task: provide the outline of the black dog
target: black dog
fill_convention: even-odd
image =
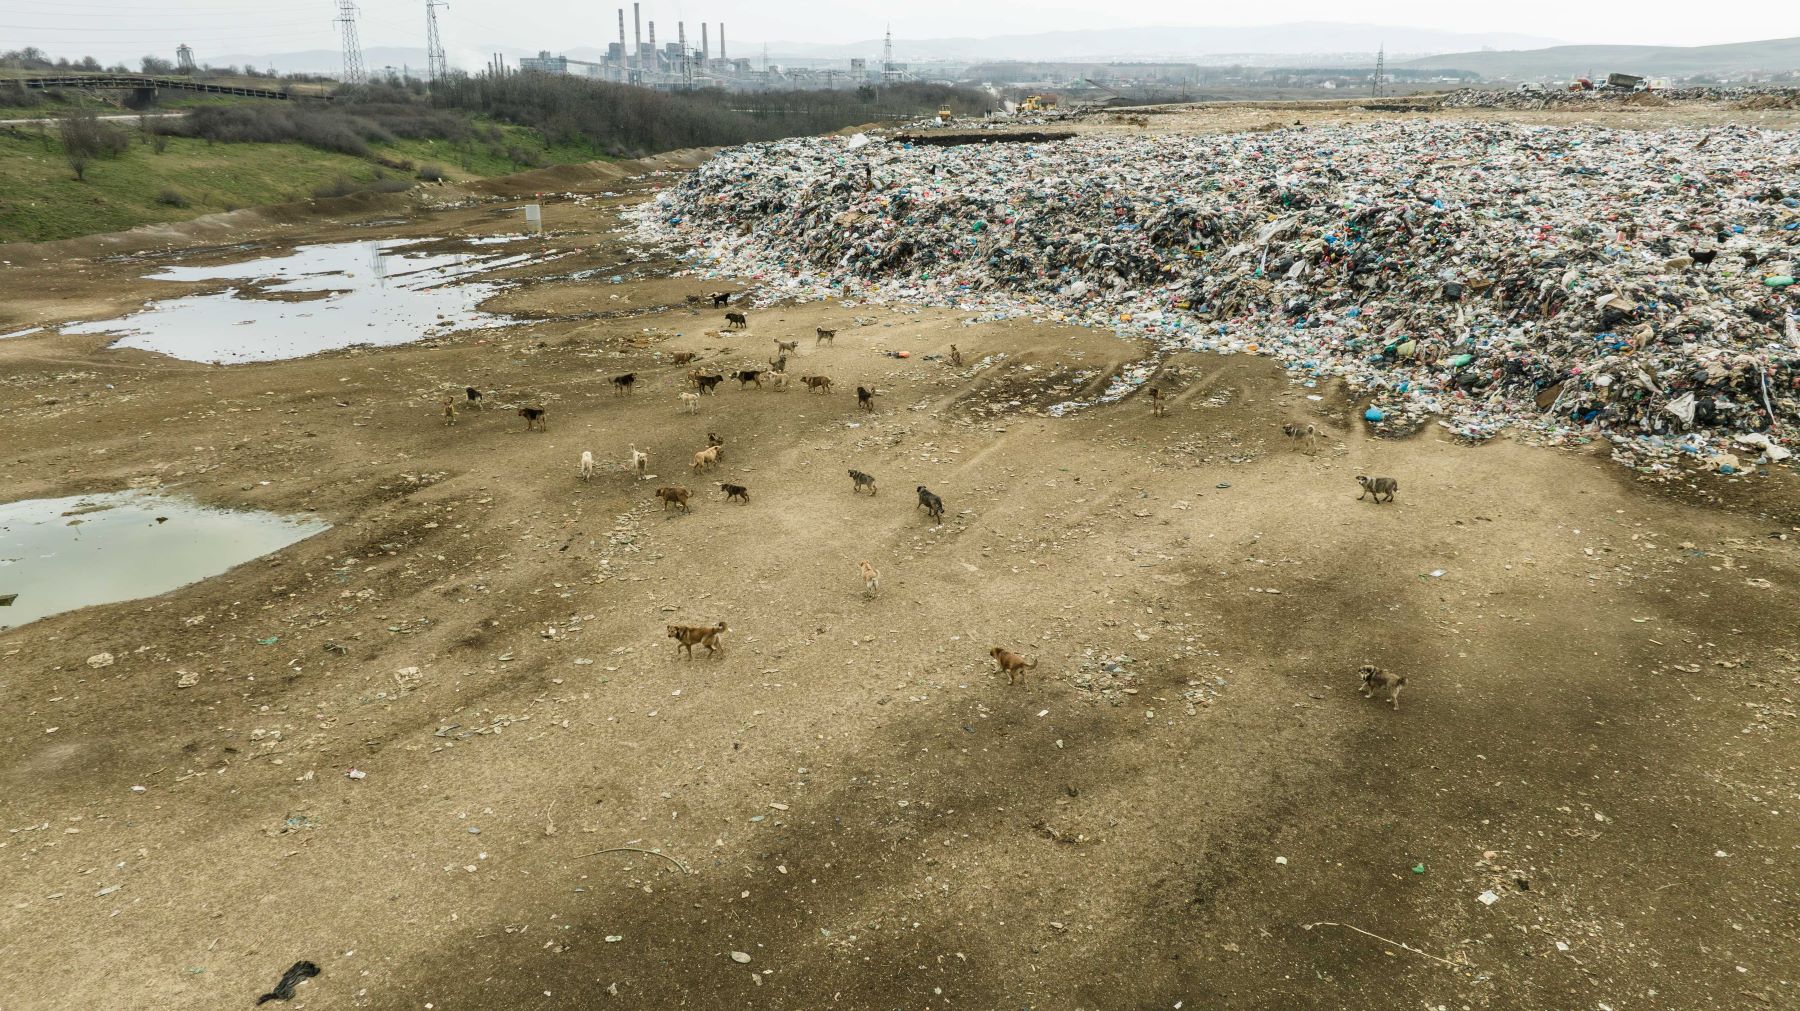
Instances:
[[[702,393],[712,393],[714,389],[724,378],[722,375],[702,375],[695,377],[696,384]]]
[[[711,295],[712,304],[715,308],[724,306],[729,304],[729,301],[732,296],[732,292],[716,292]]]
[[[857,392],[859,408],[873,412],[873,402],[875,398],[875,392],[871,389],[858,385]]]
[[[273,990],[260,996],[256,1002],[257,1006],[270,1001],[286,1001],[292,999],[296,984],[319,975],[321,971],[317,965],[309,961],[302,960],[297,962],[287,970]]]
[[[531,407],[522,407],[517,410],[517,415],[527,420],[527,430],[529,431],[535,428],[539,430],[547,430],[547,410],[543,408]]]
[[[741,500],[744,504],[748,504],[748,490],[745,486],[727,483],[720,483],[719,487],[727,495],[726,502],[736,499]]]
[[[869,487],[872,496],[876,493],[876,480],[873,476],[851,468],[848,472],[853,481],[853,494],[860,491],[862,487]]]
[[[936,524],[941,524],[944,509],[944,505],[940,497],[932,493],[925,486],[921,485],[916,488],[918,496],[918,508],[925,508]]]
[[[739,329],[747,328],[747,318],[744,313],[734,311],[724,314],[729,327]]]
[[[482,409],[484,397],[482,392],[476,388],[470,386],[465,388],[466,398],[470,409]]]
[[[762,370],[739,370],[731,376],[740,382],[740,389],[752,383],[761,388],[760,377]]]
[[[636,380],[635,373],[630,373],[614,377],[611,381],[616,394],[622,394],[630,392],[633,388]]]

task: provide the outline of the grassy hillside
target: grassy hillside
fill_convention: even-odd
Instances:
[[[178,136],[166,137],[162,153],[137,133],[120,157],[94,160],[86,169],[86,182],[77,181],[64,157],[54,127],[0,127],[0,241],[43,241],[125,229],[148,223],[189,219],[202,214],[308,198],[317,190],[381,184],[394,187],[415,181],[416,171],[384,166],[376,160],[295,143],[218,143]],[[543,165],[587,162],[601,157],[593,148],[577,144],[547,145],[534,132],[516,127],[498,127],[505,143],[409,139],[373,146],[373,156],[392,165],[438,166],[452,179],[508,174]]]
[[[1788,72],[1800,70],[1800,37],[1696,47],[1672,47],[1597,45],[1563,46],[1521,51],[1484,51],[1440,55],[1404,62],[1400,66],[1419,69],[1453,69],[1474,71],[1487,78],[1568,77],[1581,74],[1617,72],[1647,75],[1738,75],[1748,72]]]

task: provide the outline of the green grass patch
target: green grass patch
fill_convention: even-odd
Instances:
[[[0,233],[0,241],[47,241],[122,230],[149,223],[186,220],[209,213],[305,199],[342,178],[363,185],[380,179],[413,181],[413,173],[383,167],[370,160],[293,143],[218,143],[168,136],[166,150],[158,155],[128,120],[117,125],[132,132],[131,145],[121,157],[90,162],[86,182],[76,181],[51,127],[0,128]],[[439,166],[451,180],[508,174],[546,165],[600,160],[599,152],[585,145],[546,145],[534,130],[500,125],[498,140],[489,135],[462,142],[407,140],[379,146],[375,154],[390,161]]]

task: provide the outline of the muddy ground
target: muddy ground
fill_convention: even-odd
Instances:
[[[1432,426],[1405,441],[1369,438],[1343,389],[1305,390],[1250,356],[1173,358],[1155,381],[1175,395],[1161,419],[1139,398],[1058,419],[1044,414],[1145,353],[1106,333],[1023,322],[970,325],[949,311],[825,304],[756,310],[745,333],[683,303],[712,286],[630,253],[615,212],[659,182],[612,169],[559,187],[617,196],[550,203],[557,260],[512,270],[523,283],[490,306],[535,316],[512,328],[281,363],[212,367],[106,348],[106,338],[45,336],[0,340],[0,475],[11,499],[154,487],[215,504],[318,514],[333,530],[164,597],[79,610],[0,634],[0,1008],[244,1008],[300,958],[322,968],[286,1006],[298,1008],[1737,1008],[1799,1004],[1800,644],[1793,616],[1800,502],[1790,473],[1645,482],[1592,447],[1457,444]],[[253,212],[150,233],[0,251],[0,330],[124,312],[172,286],[139,280],[157,261],[224,262],[306,241],[495,233],[514,227],[502,185],[438,210],[384,201]],[[801,340],[789,371],[832,377],[831,394],[724,386],[683,414],[676,350],[723,370],[767,359],[776,339]],[[679,658],[666,623],[729,622],[722,657]],[[1370,661],[1408,676],[1399,709],[1358,697],[1356,669]],[[470,383],[489,391],[490,408],[445,426],[435,400]],[[1357,501],[1357,473],[1399,478],[1393,505]],[[993,671],[994,644],[1038,660],[1017,685]],[[664,511],[650,490],[671,483],[694,490],[691,513]],[[1279,435],[1290,419],[1324,430],[1314,454]],[[722,467],[691,472],[709,431],[725,439]],[[941,527],[914,506],[920,483],[949,506]],[[527,433],[513,406],[546,405],[549,430]],[[625,284],[554,279],[582,268],[622,274]],[[650,481],[624,469],[631,444],[650,453]],[[857,560],[881,570],[881,594],[865,598]],[[877,476],[877,495],[854,493],[848,468]],[[749,504],[725,503],[718,481],[747,485]],[[575,473],[582,449],[602,461],[591,483]],[[607,378],[629,370],[639,389],[615,397]],[[857,410],[857,384],[878,390],[873,414]]]

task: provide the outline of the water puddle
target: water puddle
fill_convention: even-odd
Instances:
[[[330,524],[314,518],[210,508],[187,501],[135,492],[121,492],[64,498],[24,500],[0,505],[0,604],[0,628],[8,628],[81,607],[153,596],[193,583],[326,530]]]
[[[453,331],[507,325],[510,318],[481,312],[476,306],[500,289],[496,283],[464,280],[531,259],[531,254],[430,253],[415,249],[423,240],[382,240],[302,246],[285,255],[215,266],[171,266],[148,275],[148,279],[187,282],[222,280],[245,282],[224,292],[153,301],[143,310],[121,318],[67,325],[62,332],[77,334],[114,333],[125,335],[111,347],[144,349],[184,360],[220,364],[284,360],[360,345],[394,346]]]

